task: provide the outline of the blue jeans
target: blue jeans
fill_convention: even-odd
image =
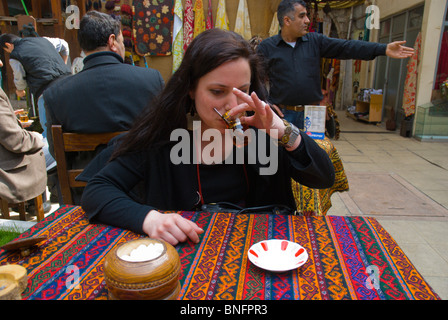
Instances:
[[[45,143],[44,150],[46,161],[47,167],[47,171],[56,166],[56,162],[52,155],[49,153],[48,149],[47,132],[46,119],[46,115],[44,101],[43,95],[41,95],[38,99],[38,109],[39,119],[43,130],[42,135],[44,137]]]
[[[304,111],[296,111],[284,109],[281,109],[281,110],[284,115],[284,119],[291,123],[297,127],[302,130],[304,129]]]
[[[48,142],[47,138],[44,138],[44,145],[43,149],[45,157],[46,163],[46,170],[49,171],[57,166],[56,162],[52,155],[50,154],[49,149]]]
[[[47,138],[47,133],[46,118],[45,105],[43,95],[41,95],[38,99],[38,103],[37,101],[38,106],[38,110],[39,120],[41,124],[41,126],[43,130],[42,134],[44,138]]]

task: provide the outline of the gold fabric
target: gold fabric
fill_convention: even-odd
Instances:
[[[304,186],[291,179],[292,189],[296,204],[296,208],[299,213],[305,216],[325,216],[331,205],[331,197],[334,192],[341,192],[349,190],[349,185],[347,177],[345,173],[342,161],[336,149],[330,140],[326,137],[322,140],[315,140],[321,148],[325,150],[329,156],[335,168],[335,183],[331,188],[325,189],[315,189]]]

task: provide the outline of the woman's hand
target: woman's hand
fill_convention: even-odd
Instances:
[[[249,95],[234,87],[233,92],[240,100],[245,102],[233,108],[232,108],[229,115],[234,116],[245,111],[254,111],[254,115],[240,118],[243,123],[265,131],[275,139],[282,136],[285,128],[283,122],[275,113],[271,108],[270,105],[259,99],[255,92]],[[277,135],[270,131],[273,129],[277,129]]]
[[[270,105],[259,99],[255,92],[253,92],[249,95],[234,87],[233,92],[240,100],[245,102],[231,109],[229,116],[234,116],[245,111],[254,111],[253,115],[240,118],[241,122],[250,126],[263,130],[274,139],[278,140],[284,135],[286,127],[283,121],[273,110]],[[289,150],[293,150],[297,148],[301,141],[300,136],[299,136],[294,145],[287,149]]]
[[[143,223],[143,231],[151,238],[161,239],[169,243],[174,246],[180,242],[184,242],[189,239],[195,243],[199,243],[199,234],[203,233],[203,230],[193,222],[184,218],[178,214],[163,214],[152,209],[147,215]]]

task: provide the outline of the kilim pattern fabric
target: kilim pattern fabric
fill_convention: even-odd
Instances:
[[[315,300],[319,299],[350,300],[389,300],[440,299],[415,268],[397,244],[374,218],[358,217],[311,217],[287,215],[217,213],[204,212],[180,212],[182,216],[196,222],[204,231],[198,244],[187,242],[176,246],[181,261],[180,292],[178,299],[210,300],[214,299]],[[48,236],[25,258],[17,252],[0,250],[0,264],[19,264],[26,268],[28,273],[28,285],[23,294],[23,299],[63,299],[72,300],[107,299],[108,294],[103,271],[103,264],[106,253],[119,244],[141,236],[125,230],[98,224],[90,224],[81,208],[66,206],[58,210],[20,236],[24,238],[35,236]],[[306,263],[298,269],[280,273],[272,273],[256,267],[248,259],[247,252],[252,245],[260,241],[273,238],[290,240],[299,244],[307,250],[309,257]],[[76,266],[79,283],[74,282],[73,270]]]

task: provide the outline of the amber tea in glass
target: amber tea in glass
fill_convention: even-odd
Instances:
[[[27,122],[29,121],[28,112],[26,111],[21,111],[19,114],[19,118],[21,122]]]

